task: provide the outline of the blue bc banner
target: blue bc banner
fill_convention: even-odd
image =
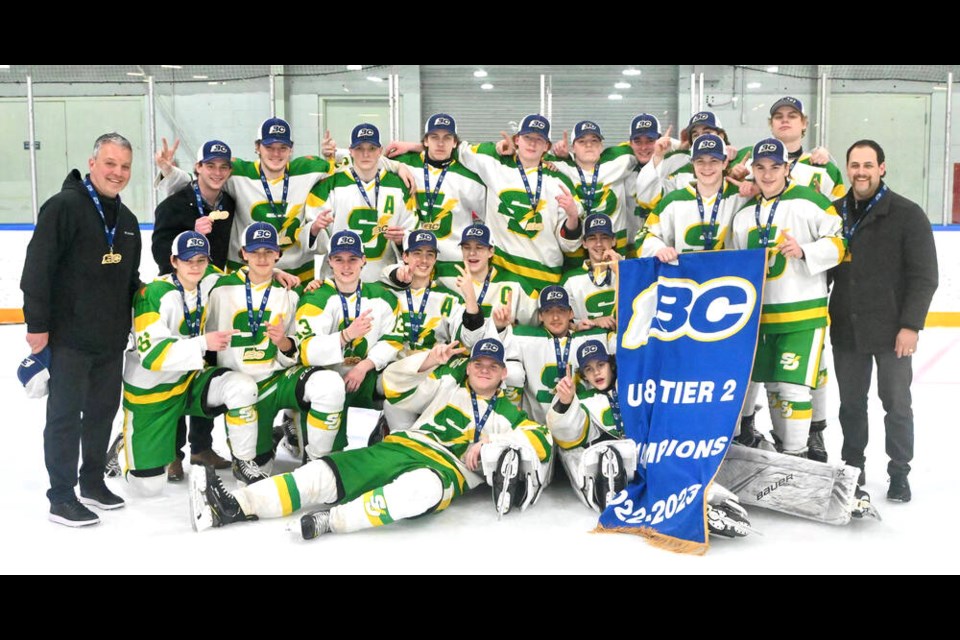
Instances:
[[[763,250],[682,253],[676,266],[651,258],[620,263],[617,374],[626,436],[638,443],[638,479],[614,498],[600,517],[600,529],[635,530],[657,545],[683,552],[704,553],[707,548],[705,492],[725,455],[739,419],[755,353],[766,261]]]

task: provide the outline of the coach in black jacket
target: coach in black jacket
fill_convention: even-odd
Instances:
[[[867,404],[874,360],[877,364],[878,393],[885,411],[886,449],[890,482],[887,499],[905,502],[912,498],[907,477],[913,455],[914,430],[910,388],[912,380],[912,360],[938,280],[936,250],[930,223],[920,206],[893,192],[881,181],[885,173],[885,158],[882,148],[870,139],[855,142],[847,152],[847,174],[852,187],[846,197],[833,203],[842,216],[849,249],[843,262],[832,270],[833,288],[830,296],[831,338],[840,397],[839,416],[844,436],[842,458],[846,463],[861,468],[860,485],[865,481],[865,450],[868,439]]]
[[[109,436],[120,401],[122,378],[122,355],[130,334],[133,296],[139,285],[141,238],[137,218],[121,203],[119,195],[130,179],[132,152],[129,140],[113,132],[96,140],[86,179],[75,169],[67,176],[61,191],[43,204],[26,255],[21,281],[28,342],[34,354],[49,345],[51,353],[49,391],[44,439],[45,461],[50,480],[50,520],[70,526],[96,524],[100,519],[80,502],[103,509],[122,508],[124,501],[109,491],[104,482],[104,468]],[[83,458],[79,473],[80,503],[75,493],[81,447]]]

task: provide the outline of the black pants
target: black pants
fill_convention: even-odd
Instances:
[[[200,416],[190,416],[189,437],[191,455],[200,453],[212,449],[213,439],[212,434],[214,427],[213,419]],[[185,457],[183,448],[187,441],[187,430],[186,417],[184,416],[179,419],[177,430],[176,449],[177,458],[181,460]]]
[[[914,446],[914,427],[910,386],[912,382],[912,357],[897,358],[892,348],[888,352],[880,354],[865,354],[833,346],[834,368],[840,394],[839,418],[844,437],[841,455],[845,463],[863,468],[868,437],[868,400],[874,360],[877,366],[878,394],[885,412],[884,422],[886,439],[885,446],[889,459],[888,474],[909,474]]]
[[[46,422],[44,433],[44,453],[50,484],[47,496],[52,504],[76,499],[74,488],[78,482],[78,466],[82,449],[82,464],[79,470],[79,483],[82,489],[86,487],[95,488],[103,483],[106,455],[113,421],[119,407],[122,387],[122,349],[105,355],[76,350],[65,346],[52,346]]]

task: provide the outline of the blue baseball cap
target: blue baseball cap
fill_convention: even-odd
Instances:
[[[261,125],[258,131],[258,139],[261,144],[266,145],[277,143],[281,143],[289,146],[293,146],[293,142],[291,138],[291,129],[289,124],[284,120],[280,118],[267,118]]]
[[[585,120],[576,123],[573,130],[573,139],[574,141],[586,135],[591,134],[595,135],[602,141],[604,137],[599,126],[594,122]]]
[[[490,230],[485,224],[473,224],[464,228],[461,237],[460,246],[469,241],[475,241],[484,246],[492,247],[491,234]]]
[[[550,140],[550,124],[547,118],[538,114],[532,114],[524,117],[518,130],[517,135],[535,134],[542,136],[548,143]]]
[[[790,107],[805,115],[802,102],[798,99],[790,96],[785,96],[774,102],[770,109],[770,115],[773,116],[778,109],[785,106]]]
[[[432,231],[426,230],[415,230],[408,235],[406,244],[408,245],[405,250],[409,252],[422,247],[426,247],[438,252],[438,248],[436,236]]]
[[[456,122],[454,118],[448,114],[442,113],[437,113],[430,116],[425,123],[424,135],[437,131],[445,131],[450,133],[455,136],[458,136]]]
[[[204,163],[211,162],[215,160],[225,160],[229,166],[232,166],[232,153],[230,147],[224,142],[217,140],[212,140],[205,142],[198,152],[197,163]]]
[[[773,138],[767,138],[755,144],[752,154],[752,161],[756,162],[762,159],[771,159],[777,164],[786,164],[788,161],[788,153],[784,145],[780,140]]]
[[[693,115],[690,120],[686,129],[688,137],[695,126],[702,125],[710,128],[714,130],[721,130],[722,126],[718,118],[713,112],[707,111],[702,111]]]
[[[482,358],[489,358],[498,362],[501,366],[505,365],[504,355],[505,351],[504,346],[498,339],[492,338],[486,338],[475,343],[471,352],[470,360],[473,361]]]
[[[716,158],[722,161],[727,160],[726,150],[725,145],[721,137],[715,134],[703,134],[694,141],[691,151],[691,160],[703,156],[708,156]]]
[[[587,363],[593,360],[598,360],[609,361],[609,355],[604,344],[601,341],[593,339],[587,341],[580,345],[577,351],[577,359],[578,367],[582,369]]]
[[[38,353],[29,355],[20,363],[17,373],[18,379],[24,387],[29,398],[41,398],[48,394],[50,376],[49,369],[51,356],[49,347],[45,347]]]
[[[351,149],[355,148],[361,144],[368,143],[377,147],[381,147],[379,130],[376,126],[370,123],[362,123],[353,128],[351,135]]]
[[[277,229],[270,224],[265,222],[254,222],[246,227],[244,234],[244,241],[243,250],[249,252],[253,252],[259,249],[268,249],[280,253]]]
[[[560,307],[568,309],[572,309],[570,302],[569,295],[565,289],[559,285],[549,285],[540,291],[539,296],[539,310],[544,311],[553,307]]]
[[[629,137],[632,140],[639,137],[647,137],[657,141],[661,136],[659,120],[651,114],[647,113],[641,113],[632,119]]]
[[[360,257],[364,257],[363,245],[360,236],[354,232],[349,230],[344,230],[334,234],[330,242],[330,246],[328,252],[330,256],[339,253],[348,253]]]
[[[610,216],[602,213],[594,213],[587,216],[584,222],[583,235],[584,238],[596,234],[602,234],[613,237],[615,236]]]
[[[188,260],[198,255],[210,256],[209,240],[202,234],[193,230],[189,230],[181,233],[176,236],[172,244],[171,251],[171,255],[180,260]]]

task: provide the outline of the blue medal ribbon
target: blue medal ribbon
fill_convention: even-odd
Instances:
[[[484,298],[486,294],[490,283],[491,273],[489,268],[487,274],[485,277],[484,282],[479,295],[477,299],[478,306],[481,306]]]
[[[360,315],[361,307],[361,292],[362,284],[358,283],[357,288],[355,293],[356,297],[355,313],[353,318],[350,319],[347,299],[338,289],[337,292],[341,302],[343,315],[344,328],[349,327],[356,318]]]
[[[84,183],[91,198],[100,216],[104,226],[105,237],[110,253],[113,254],[113,248],[116,226],[119,222],[119,217],[121,201],[119,194],[116,196],[117,206],[117,220],[113,228],[108,228],[102,204],[89,178],[85,176]]]
[[[209,213],[205,209],[203,199],[198,185],[198,181],[194,180],[192,184],[196,199],[198,215],[198,217],[205,216]],[[223,192],[221,191],[216,202],[212,207],[210,211],[219,211],[223,198]]]
[[[704,250],[712,250],[714,245],[714,238],[716,231],[716,221],[720,205],[723,195],[723,190],[725,183],[722,181],[713,206],[709,225],[703,230]],[[697,203],[702,229],[705,225],[705,221],[703,201],[699,191],[695,189]],[[758,213],[757,222],[759,229],[759,215]],[[771,222],[773,212],[771,210]],[[766,232],[769,234],[769,227]]]
[[[352,166],[350,170],[361,196],[369,208],[378,211],[377,207],[379,199],[380,177],[380,171],[378,170],[375,176],[375,182],[374,201],[372,204],[367,195],[366,191],[360,178]]]
[[[484,427],[496,403],[497,398],[496,394],[489,400],[487,408],[483,416],[480,416],[478,402],[476,393],[471,388],[470,393],[474,416],[475,426],[474,443],[478,442]]]
[[[608,267],[604,276],[600,283],[595,280],[592,272],[589,273],[589,276],[592,283],[599,288],[600,287],[605,287],[609,286],[612,280],[612,270]]]
[[[585,215],[590,215],[592,212],[597,185],[599,172],[599,164],[596,164],[593,171],[592,182],[588,189],[586,177],[578,163],[577,168],[583,188],[584,199],[583,204],[585,211]]]
[[[757,203],[755,209],[755,219],[759,238],[760,246],[764,248],[768,247],[770,240],[770,233],[772,228],[776,210],[783,190],[773,200],[768,217],[767,222],[765,226],[761,226],[760,219],[761,206],[763,198],[761,194],[757,198]]]
[[[560,339],[556,337],[553,337],[557,365],[558,375],[555,382],[559,382],[560,379],[566,375],[566,370],[569,357],[570,348],[572,341],[572,337],[568,335],[564,348],[562,356],[561,357]]]
[[[196,337],[200,335],[200,327],[203,309],[201,290],[199,284],[197,286],[197,302],[194,314],[189,311],[185,289],[175,273],[171,275],[173,282],[181,295],[183,307],[184,319],[187,325],[190,337]],[[248,309],[252,308],[251,304]]]
[[[258,315],[254,318],[252,295],[252,287],[249,278],[249,271],[245,279],[245,286],[246,300],[248,315],[248,325],[254,338],[256,337],[263,320],[270,293],[272,287],[269,282],[263,295],[259,309]]]
[[[526,171],[517,157],[516,164],[526,190],[531,207],[531,212],[536,213],[539,205],[541,193],[543,172],[543,166],[542,162],[538,165],[537,172],[537,184],[535,197],[531,190],[529,182],[526,175]]]
[[[617,433],[622,435],[623,431],[622,413],[621,414],[616,383],[606,392],[609,402]]]
[[[282,198],[280,204],[283,210],[278,210],[277,206],[273,201],[270,187],[265,175],[261,164],[259,168],[259,174],[266,198],[273,212],[274,217],[279,218],[285,218],[289,183],[289,171],[285,165],[284,171],[282,193]]]
[[[437,182],[435,190],[431,191],[430,187],[428,163],[424,157],[423,169],[424,173],[424,209],[420,211],[420,221],[433,222],[434,206],[437,198],[440,193],[441,186],[451,161],[444,165]]]
[[[853,236],[860,224],[871,210],[887,192],[887,185],[883,184],[876,194],[871,199],[864,208],[862,215],[855,222],[851,224],[848,209],[848,199],[844,198],[842,202],[841,213],[844,237],[849,241]]]
[[[408,308],[408,317],[410,329],[410,339],[409,337],[410,348],[413,349],[419,341],[421,328],[425,322],[425,311],[430,291],[429,284],[424,290],[418,313],[413,313],[414,305],[410,287],[405,290]]]

